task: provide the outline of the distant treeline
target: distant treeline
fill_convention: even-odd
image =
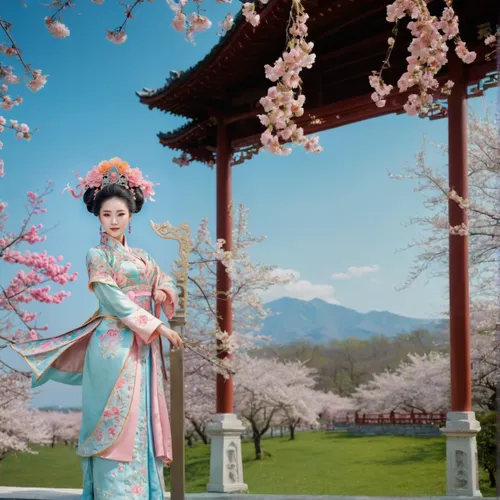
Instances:
[[[316,369],[319,375],[316,389],[332,390],[341,396],[347,397],[351,395],[356,387],[369,381],[374,374],[382,372],[387,369],[395,369],[408,353],[425,354],[433,351],[448,352],[449,346],[447,337],[444,333],[435,334],[423,329],[419,329],[407,334],[401,334],[391,338],[381,335],[374,336],[365,340],[354,338],[335,341],[325,345],[318,345],[305,342],[299,342],[287,345],[271,345],[259,349],[258,356],[275,357],[281,360],[299,360],[303,362],[307,362],[307,366]]]

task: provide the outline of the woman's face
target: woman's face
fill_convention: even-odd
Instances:
[[[103,203],[100,210],[99,219],[106,233],[110,236],[120,241],[123,241],[123,237],[128,224],[129,224],[131,217],[128,207],[124,200],[115,197],[107,200]]]

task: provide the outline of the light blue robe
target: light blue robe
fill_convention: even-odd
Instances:
[[[169,299],[163,306],[167,317],[171,318],[177,304],[177,294],[170,278],[161,271],[151,257],[142,250],[130,248],[104,235],[100,245],[89,250],[87,257],[90,290],[94,292],[99,302],[99,310],[91,319],[76,329],[60,336],[17,344],[13,347],[29,364],[33,371],[33,388],[51,380],[74,385],[82,385],[82,423],[77,453],[82,457],[83,487],[83,500],[117,499],[164,500],[163,466],[172,462],[170,429],[165,388],[166,375],[161,340],[155,330],[163,322],[152,314],[152,292],[157,289],[165,291]]]

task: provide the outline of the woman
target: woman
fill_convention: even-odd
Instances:
[[[177,294],[171,280],[144,250],[128,247],[124,234],[133,214],[140,211],[145,199],[153,194],[151,183],[143,178],[141,173],[116,157],[93,168],[79,184],[88,210],[100,219],[101,226],[101,242],[87,252],[88,285],[99,301],[99,309],[91,319],[76,329],[59,336],[15,345],[14,349],[25,358],[34,372],[33,387],[40,386],[48,380],[82,386],[82,423],[77,453],[82,457],[83,485],[82,500],[119,499],[132,499],[156,500],[164,498],[163,466],[172,463],[171,436],[164,382],[167,377],[163,358],[162,338],[166,338],[173,348],[182,347],[182,341],[178,334],[164,325],[153,313],[153,304],[161,305],[167,317],[172,319],[177,303]]]

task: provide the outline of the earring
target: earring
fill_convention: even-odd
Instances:
[[[102,235],[102,225],[101,223],[98,234],[101,235]]]
[[[131,232],[131,225],[129,222],[129,226],[128,231],[130,235]]]

